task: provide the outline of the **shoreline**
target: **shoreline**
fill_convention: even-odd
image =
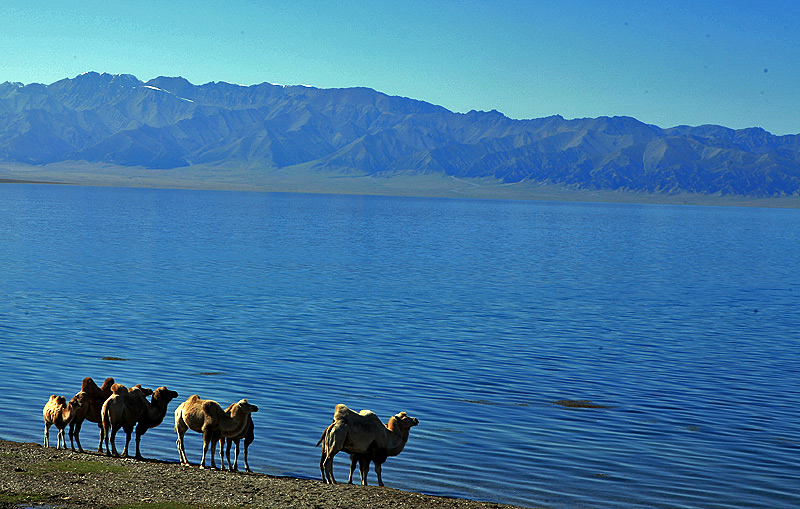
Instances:
[[[111,457],[95,452],[76,453],[68,449],[45,448],[39,444],[0,440],[0,508],[30,507],[42,503],[45,507],[67,509],[108,508],[113,509],[151,507],[220,509],[246,507],[331,509],[345,507],[362,507],[394,509],[440,508],[445,509],[510,509],[518,507],[504,504],[421,494],[386,487],[340,484],[328,485],[319,480],[279,476],[258,473],[234,472],[180,466],[177,462],[150,459],[140,460]]]
[[[84,163],[29,166],[0,163],[0,184],[40,184],[105,187],[175,189],[197,190],[392,196],[537,201],[664,205],[722,206],[776,208],[800,208],[800,196],[769,197],[761,198],[754,197],[684,193],[678,194],[649,194],[623,191],[575,189],[560,185],[530,182],[526,181],[510,184],[487,178],[465,179],[436,174],[417,175],[403,174],[386,177],[365,175],[320,173],[301,169],[290,172],[251,169],[197,166],[173,170],[152,170],[105,165],[98,166]]]

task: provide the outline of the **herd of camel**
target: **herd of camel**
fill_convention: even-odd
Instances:
[[[100,442],[97,451],[102,452],[105,443],[105,454],[119,456],[115,443],[116,433],[122,428],[126,434],[126,443],[121,455],[126,458],[132,434],[135,428],[135,459],[142,459],[140,452],[140,440],[147,430],[160,425],[166,415],[168,404],[179,395],[163,386],[153,391],[138,384],[129,388],[108,377],[100,388],[90,376],[83,379],[80,392],[68,401],[64,396],[51,395],[43,409],[44,427],[44,446],[49,447],[49,428],[54,425],[58,431],[56,448],[66,448],[65,431],[68,425],[71,449],[82,453],[79,435],[84,420],[97,423],[100,429]],[[397,455],[405,448],[411,427],[418,425],[419,421],[403,412],[396,414],[384,425],[374,412],[367,410],[354,412],[342,403],[335,406],[333,422],[326,427],[316,445],[322,447],[320,466],[323,482],[335,484],[332,468],[334,456],[341,450],[350,455],[350,474],[348,482],[352,483],[355,470],[358,465],[362,484],[366,485],[370,462],[374,465],[379,485],[383,486],[381,467],[388,457]],[[216,469],[215,458],[217,441],[220,446],[220,460],[224,471],[226,456],[229,470],[236,472],[241,440],[244,439],[244,456],[245,470],[250,472],[248,461],[248,448],[254,439],[254,424],[250,413],[258,412],[258,407],[243,399],[228,406],[225,410],[214,400],[201,399],[198,395],[192,395],[175,409],[175,430],[178,436],[176,441],[181,465],[189,466],[184,447],[184,435],[189,429],[203,434],[203,452],[200,468],[205,468],[207,452],[211,449],[211,468]],[[230,449],[235,444],[235,461],[231,464]]]

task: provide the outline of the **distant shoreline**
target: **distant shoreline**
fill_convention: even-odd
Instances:
[[[648,194],[620,191],[581,189],[574,189],[564,186],[531,182],[507,183],[492,179],[462,179],[441,174],[433,175],[396,175],[385,177],[363,175],[304,172],[287,173],[245,168],[224,168],[200,166],[167,170],[155,170],[84,163],[48,166],[15,165],[0,163],[0,184],[41,184],[86,186],[265,192],[339,194],[510,200],[632,204],[716,206],[779,208],[800,208],[800,196],[758,198],[741,196],[689,194]]]
[[[69,183],[63,182],[42,181],[30,180],[14,179],[0,178],[0,184],[42,184],[65,185],[70,185]]]

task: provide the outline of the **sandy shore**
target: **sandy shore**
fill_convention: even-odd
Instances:
[[[176,463],[153,460],[142,461],[109,457],[95,453],[74,453],[69,450],[58,450],[31,443],[21,443],[0,440],[0,507],[30,507],[43,503],[45,507],[74,508],[107,508],[158,507],[174,509],[193,508],[276,507],[295,508],[342,508],[353,509],[362,507],[396,509],[433,508],[476,509],[514,507],[500,504],[425,495],[384,487],[341,484],[327,485],[317,480],[278,477],[255,473],[231,472],[180,466]]]
[[[42,183],[90,186],[223,190],[261,192],[289,192],[459,198],[647,204],[795,208],[800,208],[800,196],[760,198],[695,194],[658,194],[580,189],[572,189],[566,186],[529,182],[508,184],[489,178],[463,179],[441,174],[422,175],[408,174],[394,175],[390,178],[377,176],[321,173],[296,169],[289,172],[248,168],[208,166],[201,165],[169,170],[155,170],[78,162],[36,166],[0,162],[0,183]]]

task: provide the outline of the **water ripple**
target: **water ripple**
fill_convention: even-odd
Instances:
[[[387,461],[383,477],[391,487],[436,494],[549,507],[800,507],[797,461],[800,399],[794,367],[800,351],[796,330],[800,300],[797,211],[444,200],[5,185],[0,186],[1,289],[7,301],[0,311],[1,371],[8,374],[0,393],[3,438],[39,442],[42,438],[41,409],[50,394],[74,395],[84,376],[176,390],[182,399],[196,393],[224,404],[246,397],[259,406],[250,463],[257,472],[319,478],[317,438],[330,421],[335,403],[374,410],[384,419],[401,410],[421,419],[402,455]],[[169,415],[163,425],[146,433],[141,445],[144,456],[178,461]],[[191,462],[200,460],[201,437],[190,433],[186,448]],[[604,408],[565,408],[554,401],[589,400]],[[348,469],[344,456],[335,465],[341,478]],[[96,429],[88,427],[84,444],[95,441]]]

